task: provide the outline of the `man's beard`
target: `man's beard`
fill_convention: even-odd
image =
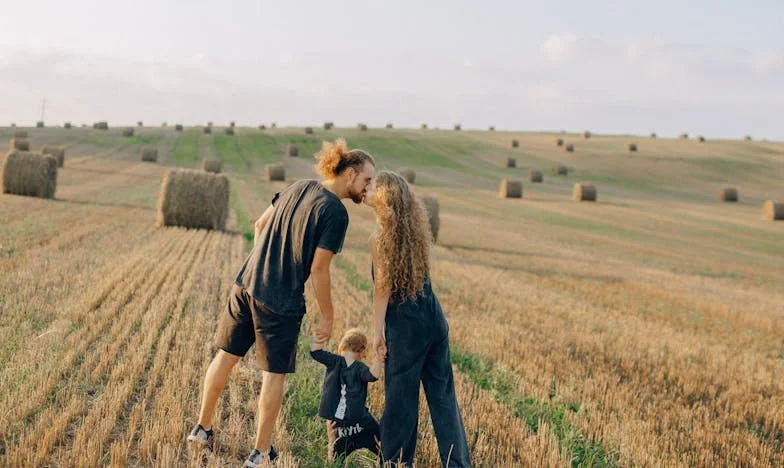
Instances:
[[[362,192],[356,193],[350,192],[350,197],[355,204],[360,204],[363,202],[364,196],[364,191]]]

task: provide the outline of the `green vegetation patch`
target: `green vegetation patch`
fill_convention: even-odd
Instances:
[[[476,386],[489,392],[495,400],[508,408],[534,432],[538,432],[540,421],[545,422],[559,441],[559,446],[571,459],[572,467],[611,467],[620,465],[618,454],[604,447],[601,443],[595,442],[580,434],[568,421],[566,417],[567,412],[576,413],[580,411],[580,404],[561,401],[558,397],[555,384],[549,395],[549,402],[520,394],[517,383],[520,379],[514,372],[499,368],[491,361],[480,358],[452,345],[450,352],[452,363],[463,373],[467,375]]]
[[[192,167],[197,166],[200,161],[199,144],[199,133],[194,130],[190,130],[183,133],[176,141],[172,153],[172,158],[177,165],[185,167]]]

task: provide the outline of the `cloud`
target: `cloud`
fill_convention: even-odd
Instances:
[[[564,64],[572,61],[576,57],[578,46],[578,39],[576,34],[568,32],[563,34],[551,34],[542,45],[540,49],[540,54],[542,58],[548,62],[555,64]]]

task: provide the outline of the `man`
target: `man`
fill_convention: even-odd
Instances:
[[[348,223],[348,213],[340,200],[350,198],[356,204],[361,204],[373,178],[375,166],[372,156],[361,150],[348,151],[344,140],[340,139],[334,143],[324,142],[322,151],[316,155],[317,168],[323,180],[300,180],[274,196],[271,204],[256,222],[254,247],[240,270],[225,309],[219,321],[216,343],[219,349],[212,361],[205,376],[199,421],[187,439],[203,446],[212,446],[213,440],[212,417],[216,403],[234,366],[255,342],[258,363],[264,373],[258,406],[259,413],[255,448],[246,461],[244,466],[254,468],[267,460],[273,461],[277,455],[271,445],[272,431],[281,408],[286,374],[294,372],[298,337],[305,310],[304,285],[310,275],[321,314],[320,321],[314,333],[317,341],[326,342],[332,334],[333,314],[329,268],[333,255],[341,251]]]

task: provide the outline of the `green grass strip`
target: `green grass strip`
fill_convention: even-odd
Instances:
[[[452,363],[463,373],[467,375],[475,385],[491,393],[495,400],[513,411],[514,415],[525,422],[534,432],[538,432],[540,420],[545,422],[559,441],[559,445],[571,460],[572,467],[609,467],[620,466],[618,454],[606,449],[602,444],[592,441],[581,435],[566,419],[567,412],[578,413],[580,409],[579,404],[559,401],[555,387],[550,391],[550,401],[543,401],[521,395],[516,384],[519,380],[516,374],[507,370],[497,368],[492,361],[480,358],[453,345],[450,350]]]
[[[172,153],[172,158],[178,166],[187,167],[197,167],[200,160],[199,139],[200,133],[196,130],[189,130],[182,133],[182,134],[176,141]]]

